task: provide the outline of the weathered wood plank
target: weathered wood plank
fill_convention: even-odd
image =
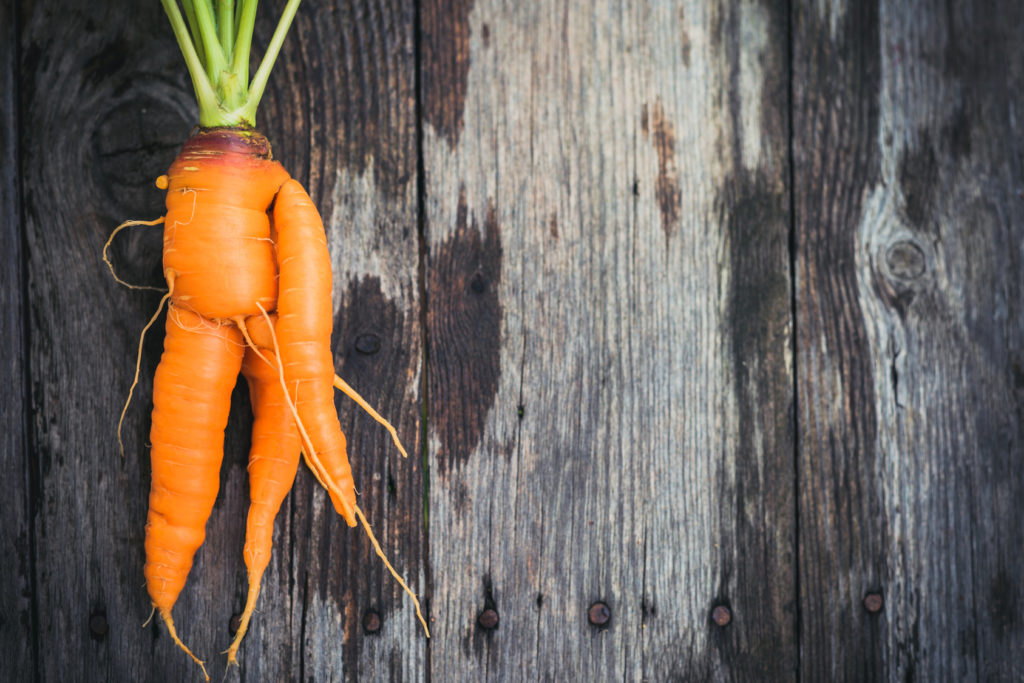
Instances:
[[[26,281],[23,265],[24,256],[20,193],[18,129],[17,50],[18,45],[16,8],[7,3],[0,8],[0,213],[0,328],[0,338],[5,339],[5,348],[0,366],[0,439],[0,469],[4,474],[0,486],[0,495],[4,502],[4,522],[0,531],[0,545],[8,554],[0,569],[0,643],[8,644],[0,670],[6,680],[30,680],[35,676],[36,642],[36,622],[33,610],[33,561],[34,545],[30,525],[31,495],[27,425],[28,395],[24,300]]]
[[[794,9],[794,127],[799,430],[801,671],[805,680],[1017,680],[1023,675],[1024,647],[1020,615],[1024,503],[1021,358],[1024,321],[1021,299],[1022,273],[1021,134],[1015,117],[1022,104],[1022,7],[1016,2],[949,4],[885,1],[877,3],[799,2]],[[883,596],[880,612],[864,608],[868,592]]]
[[[425,2],[421,8],[427,251],[428,387],[432,604],[431,676],[436,680],[462,680],[474,676],[535,680],[628,680],[786,678],[796,664],[792,384],[787,194],[786,15],[755,2],[707,9],[703,3],[616,2],[506,3],[482,0],[474,3]],[[599,599],[611,607],[611,624],[602,631],[588,625],[588,606]],[[725,603],[734,619],[725,629],[711,623],[712,607]],[[499,613],[497,630],[481,628],[477,616],[488,607]]]
[[[334,345],[338,372],[396,426],[410,457],[403,461],[387,433],[345,397],[338,396],[342,428],[346,431],[360,502],[390,560],[420,595],[426,583],[426,537],[419,424],[421,419],[421,349],[413,1],[343,0],[303,3],[262,113],[277,155],[310,191],[324,218],[332,256],[336,310]],[[327,496],[309,472],[302,472],[292,493],[289,523],[281,537],[291,548],[275,578],[281,599],[290,602],[292,627],[285,641],[275,631],[281,626],[269,611],[260,637],[290,648],[291,668],[281,666],[273,657],[254,657],[251,680],[408,680],[420,678],[426,666],[426,640],[415,618],[413,606],[382,565],[362,531],[349,529],[335,512]],[[265,7],[259,39],[266,44],[280,9]],[[382,618],[379,632],[367,633],[362,624],[370,611]]]
[[[157,305],[158,295],[123,291],[112,283],[99,257],[108,232],[123,218],[160,215],[163,201],[151,181],[167,168],[196,119],[191,87],[159,3],[134,8],[89,6],[52,0],[29,7],[24,28],[23,118],[33,122],[23,137],[30,288],[34,424],[42,497],[34,520],[38,544],[40,643],[61,643],[40,660],[44,680],[59,680],[71,670],[86,680],[192,680],[198,672],[157,625],[138,629],[150,611],[141,573],[149,472],[146,441],[152,374],[160,354],[160,334],[146,339],[136,400],[125,421],[127,459],[119,461],[114,426],[131,379],[138,331]],[[410,452],[416,453],[419,416],[419,338],[411,6],[372,2],[304,3],[261,112],[277,156],[310,188],[328,223],[337,284],[336,350],[342,375],[395,422]],[[278,523],[275,557],[264,581],[259,610],[241,653],[241,678],[255,680],[331,680],[354,676],[410,678],[424,668],[424,646],[408,605],[360,533],[345,529],[307,475],[302,473]],[[241,386],[234,397],[219,498],[175,617],[182,637],[211,662],[211,674],[221,676],[230,616],[241,609],[246,583],[241,554],[247,496],[245,469],[249,425],[246,391]],[[422,475],[417,458],[399,461],[385,432],[345,402],[342,414],[365,508],[390,556],[416,587],[423,584]],[[160,236],[157,230],[119,237],[112,253],[123,278],[138,282],[160,282]],[[374,608],[385,618],[380,637],[363,637],[361,612]],[[257,45],[264,45],[283,2],[262,8]],[[104,613],[110,629],[104,638],[90,638],[89,615]],[[376,353],[352,352],[378,345]]]
[[[182,680],[194,673],[157,628],[139,629],[151,610],[143,584],[143,532],[148,494],[148,466],[145,447],[151,378],[162,344],[157,334],[147,340],[135,402],[125,422],[126,459],[120,458],[114,429],[131,380],[139,331],[156,308],[159,294],[129,292],[114,285],[101,259],[101,249],[111,229],[127,217],[151,217],[162,213],[162,198],[151,182],[166,169],[195,117],[188,100],[187,77],[167,79],[164,74],[182,72],[172,42],[161,41],[166,21],[157,5],[139,5],[130,14],[112,5],[52,1],[26,5],[22,41],[22,160],[28,257],[34,459],[40,484],[33,520],[37,542],[37,591],[41,679],[58,681],[73,672],[85,680]],[[136,282],[160,282],[160,232],[141,230],[119,240],[112,254],[124,279]],[[182,636],[205,653],[214,631],[189,608],[180,611]],[[89,629],[90,617],[101,615],[108,622],[107,634],[94,638]],[[201,602],[203,587],[191,585],[188,601]],[[228,609],[215,601],[229,596],[209,594],[211,609]],[[217,619],[221,638],[226,621]]]

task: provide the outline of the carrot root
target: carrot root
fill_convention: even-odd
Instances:
[[[129,393],[124,405],[118,422],[117,435],[122,459],[124,459],[125,454],[122,436],[122,428],[124,419],[132,398],[134,390],[137,385],[140,372],[141,358],[144,340],[146,333],[156,320],[161,312],[165,303],[172,296],[174,279],[173,273],[169,272],[167,277],[169,285],[169,289],[166,294],[162,297],[157,309],[143,329],[140,335],[134,377],[130,388]]]
[[[364,399],[346,382],[339,376],[335,373],[334,380],[334,387],[341,391],[358,405],[389,432],[395,444],[403,458],[408,458],[407,453],[400,441],[396,430],[391,424],[371,407],[368,402]]]
[[[350,506],[318,457],[286,387],[283,368],[280,358],[280,353],[275,332],[271,324],[270,331],[276,356],[280,381],[288,404],[304,442],[303,456],[320,483],[338,496],[349,515],[354,514],[362,525],[376,553],[381,559],[393,577],[413,601],[417,617],[429,639],[429,629],[423,616],[418,598],[391,564],[372,531],[369,523],[358,504]],[[261,305],[257,304],[269,324],[269,316]],[[355,526],[354,522],[349,522],[350,526]]]
[[[354,509],[376,553],[381,559],[393,577],[413,601],[417,617],[421,624],[427,637],[430,638],[430,633],[427,625],[422,613],[420,604],[416,596],[403,579],[392,566],[379,544],[362,510],[356,505]]]
[[[176,632],[170,610],[166,609],[160,609],[159,611],[162,618],[174,643],[180,648],[195,662],[201,667],[205,680],[209,682],[210,678],[205,668],[204,662],[197,657],[181,640]]]
[[[108,250],[115,236],[123,229],[127,227],[142,226],[156,226],[164,223],[164,216],[150,221],[130,220],[124,222],[115,228],[104,245],[102,252],[102,257],[112,276],[115,281],[128,289],[141,290],[164,291],[160,287],[137,285],[133,285],[119,278],[114,269],[113,265],[108,256]]]
[[[248,628],[260,591],[262,577],[263,571],[258,572],[250,572],[248,576],[249,584],[248,592],[245,607],[240,619],[239,626],[229,649],[225,651],[228,656],[228,666],[237,665],[237,653],[243,638]]]

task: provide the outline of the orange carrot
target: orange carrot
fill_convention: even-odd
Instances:
[[[206,523],[217,495],[225,426],[227,422],[231,395],[243,358],[242,336],[237,328],[213,323],[172,304],[168,311],[164,351],[154,379],[154,406],[150,438],[151,442],[152,479],[145,545],[147,558],[144,573],[151,598],[176,643],[202,666],[202,662],[181,642],[174,630],[171,610],[184,585],[196,551],[204,541]]]
[[[253,412],[255,417],[252,430],[252,445],[249,458],[250,502],[243,555],[248,572],[249,589],[244,609],[233,641],[228,651],[228,664],[235,663],[238,649],[246,631],[258,597],[262,576],[269,563],[271,553],[274,520],[285,497],[291,488],[296,474],[301,448],[299,434],[293,419],[276,370],[277,357],[268,349],[248,348],[242,366],[242,372],[248,381]]]
[[[418,617],[426,628],[417,600],[385,557],[356,501],[353,480],[333,399],[335,379],[330,341],[333,318],[330,263],[322,221],[305,191],[272,157],[269,142],[253,128],[255,111],[299,0],[288,0],[263,62],[250,83],[248,77],[248,52],[254,24],[255,0],[218,3],[216,15],[209,0],[182,0],[189,24],[182,16],[177,0],[161,0],[186,60],[200,106],[200,131],[191,137],[158,186],[167,191],[162,264],[169,288],[165,348],[156,374],[151,438],[152,480],[146,542],[146,587],[174,642],[205,669],[176,633],[171,611],[185,583],[216,498],[231,391],[240,370],[249,383],[255,417],[250,458],[250,503],[244,555],[250,583],[242,622],[229,649],[229,664],[234,662],[256,602],[271,552],[274,519],[295,477],[300,450],[350,526],[361,521],[379,557],[415,602]],[[338,386],[366,405],[340,378]],[[391,432],[397,443],[395,429],[373,413]]]
[[[277,253],[280,271],[280,290],[277,307],[278,317],[276,328],[285,382],[294,401],[300,420],[307,430],[312,448],[323,464],[328,478],[335,483],[340,492],[329,491],[335,507],[351,526],[356,526],[354,485],[346,450],[346,443],[334,406],[334,368],[330,342],[333,321],[331,265],[322,220],[308,195],[298,182],[289,179],[280,189],[274,205],[274,222],[277,233]]]

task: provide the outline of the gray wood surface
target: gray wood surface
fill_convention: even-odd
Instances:
[[[615,2],[511,3],[479,1],[470,8],[432,1],[423,5],[424,140],[432,605],[436,626],[429,671],[433,680],[464,680],[477,676],[523,680],[655,680],[789,676],[796,666],[792,390],[788,239],[786,61],[786,13],[750,3],[707,11],[702,3]],[[588,607],[598,599],[611,607],[611,621],[604,630],[588,624]],[[711,622],[712,608],[729,604],[735,620],[724,629]],[[491,607],[501,619],[495,630],[481,628],[476,616]]]
[[[800,3],[794,14],[794,123],[799,425],[801,675],[810,680],[1023,680],[1024,654],[1020,616],[1023,476],[1021,343],[1024,338],[1022,248],[1021,98],[1024,12],[1017,2],[951,4],[945,7],[892,0],[873,6],[854,2]],[[882,595],[884,607],[874,614],[863,607],[867,593]]]
[[[1024,104],[1024,7],[1011,0],[960,3],[808,0],[787,3],[613,0],[518,3],[493,0],[305,0],[262,104],[259,122],[285,167],[308,188],[326,221],[335,275],[335,359],[341,374],[396,424],[411,457],[401,461],[384,429],[338,395],[362,504],[388,554],[424,600],[434,637],[428,641],[362,532],[348,529],[304,467],[278,519],[273,558],[234,681],[425,680],[1024,680],[1023,569],[1024,279],[1024,144],[1017,118]],[[140,628],[150,611],[142,576],[152,378],[163,345],[155,332],[144,342],[139,387],[125,421],[126,459],[119,458],[115,430],[142,328],[160,294],[120,289],[100,261],[101,246],[118,222],[161,215],[164,197],[153,186],[195,124],[191,86],[160,5],[36,0],[0,10],[0,168],[3,426],[4,545],[13,561],[0,564],[0,680],[202,680],[159,623]],[[219,498],[175,617],[181,634],[222,675],[231,617],[243,607],[248,396],[243,382],[235,392]],[[125,280],[161,284],[159,228],[120,234],[111,254]],[[256,54],[265,46],[284,0],[261,6]],[[587,617],[593,603],[607,604],[611,619],[597,627]],[[364,628],[370,613],[382,619],[378,633]]]
[[[0,545],[8,555],[0,565],[0,644],[22,643],[18,648],[5,649],[6,655],[0,670],[10,674],[11,679],[30,680],[35,669],[38,654],[32,596],[34,592],[33,542],[31,525],[33,481],[30,477],[27,420],[28,376],[26,362],[24,249],[21,216],[21,187],[19,171],[17,63],[17,19],[15,9],[5,4],[0,9],[0,252],[5,256],[0,262],[0,337],[7,341],[0,359],[0,457],[0,495],[3,501],[3,523],[0,527]]]

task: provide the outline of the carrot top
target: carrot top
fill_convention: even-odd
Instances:
[[[202,127],[229,126],[255,126],[255,113],[266,86],[270,72],[301,0],[288,0],[263,59],[255,75],[249,81],[249,59],[256,12],[257,0],[179,0],[161,0],[189,70],[199,105],[199,122]]]

